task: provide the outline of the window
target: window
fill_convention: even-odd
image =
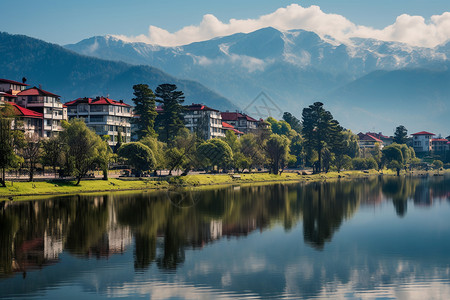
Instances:
[[[90,122],[103,122],[103,116],[91,115],[90,118]]]

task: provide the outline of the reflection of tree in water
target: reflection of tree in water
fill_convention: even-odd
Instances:
[[[334,233],[340,226],[343,220],[351,217],[354,213],[359,203],[360,196],[359,192],[354,183],[348,182],[338,182],[333,184],[325,183],[314,183],[310,188],[306,188],[299,192],[299,197],[302,201],[303,219],[303,231],[305,242],[317,249],[323,249],[325,243],[330,241]]]
[[[385,177],[387,178],[382,178],[380,182],[382,187],[382,191],[385,196],[392,199],[394,207],[396,212],[399,217],[404,217],[407,211],[407,206],[408,198],[413,196],[419,181],[418,179],[414,179],[402,177]]]

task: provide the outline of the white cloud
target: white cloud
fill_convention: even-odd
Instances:
[[[187,26],[173,33],[158,27],[150,26],[148,35],[141,35],[133,37],[121,36],[115,36],[125,41],[142,42],[164,46],[177,46],[211,39],[216,37],[229,35],[240,32],[247,33],[266,27],[272,27],[282,30],[301,29],[315,32],[323,37],[330,36],[341,42],[346,42],[352,37],[374,38],[382,40],[403,42],[415,46],[433,47],[450,39],[450,12],[432,16],[429,21],[420,16],[412,16],[404,14],[398,17],[395,23],[382,29],[375,29],[370,27],[356,25],[341,15],[324,13],[318,6],[303,7],[297,4],[292,4],[284,8],[279,8],[274,12],[255,19],[230,19],[228,23],[224,23],[211,14],[205,15],[198,26]]]

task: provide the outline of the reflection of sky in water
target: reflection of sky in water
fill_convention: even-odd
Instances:
[[[29,273],[24,280],[20,274],[12,278],[0,280],[2,295],[15,295],[20,290],[31,296],[50,299],[129,297],[142,297],[154,299],[179,298],[192,299],[266,298],[369,299],[446,299],[450,297],[450,206],[448,201],[433,199],[433,204],[428,206],[418,205],[413,198],[409,197],[406,214],[399,218],[391,201],[384,201],[377,205],[361,204],[355,214],[344,221],[320,251],[304,242],[303,225],[301,220],[288,232],[279,224],[272,225],[262,231],[256,230],[244,237],[222,238],[195,250],[187,247],[184,261],[176,270],[162,271],[154,262],[147,268],[136,273],[133,262],[134,241],[126,251],[101,260],[78,258],[64,252],[57,263]],[[163,252],[163,238],[158,237],[156,257]]]

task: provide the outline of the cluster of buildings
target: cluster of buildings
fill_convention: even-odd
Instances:
[[[425,131],[420,131],[422,132],[413,133],[410,141],[410,145],[416,153],[420,153],[424,154],[434,152],[441,152],[450,151],[450,140],[440,137],[433,133]],[[393,143],[394,139],[391,135],[391,137],[386,136],[381,133],[371,133],[373,132],[362,133],[358,133],[359,141],[359,145],[361,149],[371,149],[375,147],[375,144],[377,144],[382,148]]]
[[[37,87],[29,87],[24,77],[23,82],[4,79],[0,79],[0,102],[11,104],[17,117],[21,122],[21,129],[28,135],[36,135],[43,138],[55,136],[63,130],[61,121],[76,118],[81,119],[100,136],[109,136],[108,143],[112,146],[116,145],[119,139],[119,131],[123,142],[130,142],[134,138],[132,121],[133,117],[133,107],[121,101],[112,100],[107,97],[81,98],[62,104],[60,96]],[[261,120],[257,120],[245,114],[237,112],[222,112],[201,104],[192,104],[185,106],[184,120],[187,128],[193,132],[200,130],[206,139],[224,137],[227,131],[234,131],[238,136],[256,130]],[[162,107],[157,107],[157,112],[162,112]]]

